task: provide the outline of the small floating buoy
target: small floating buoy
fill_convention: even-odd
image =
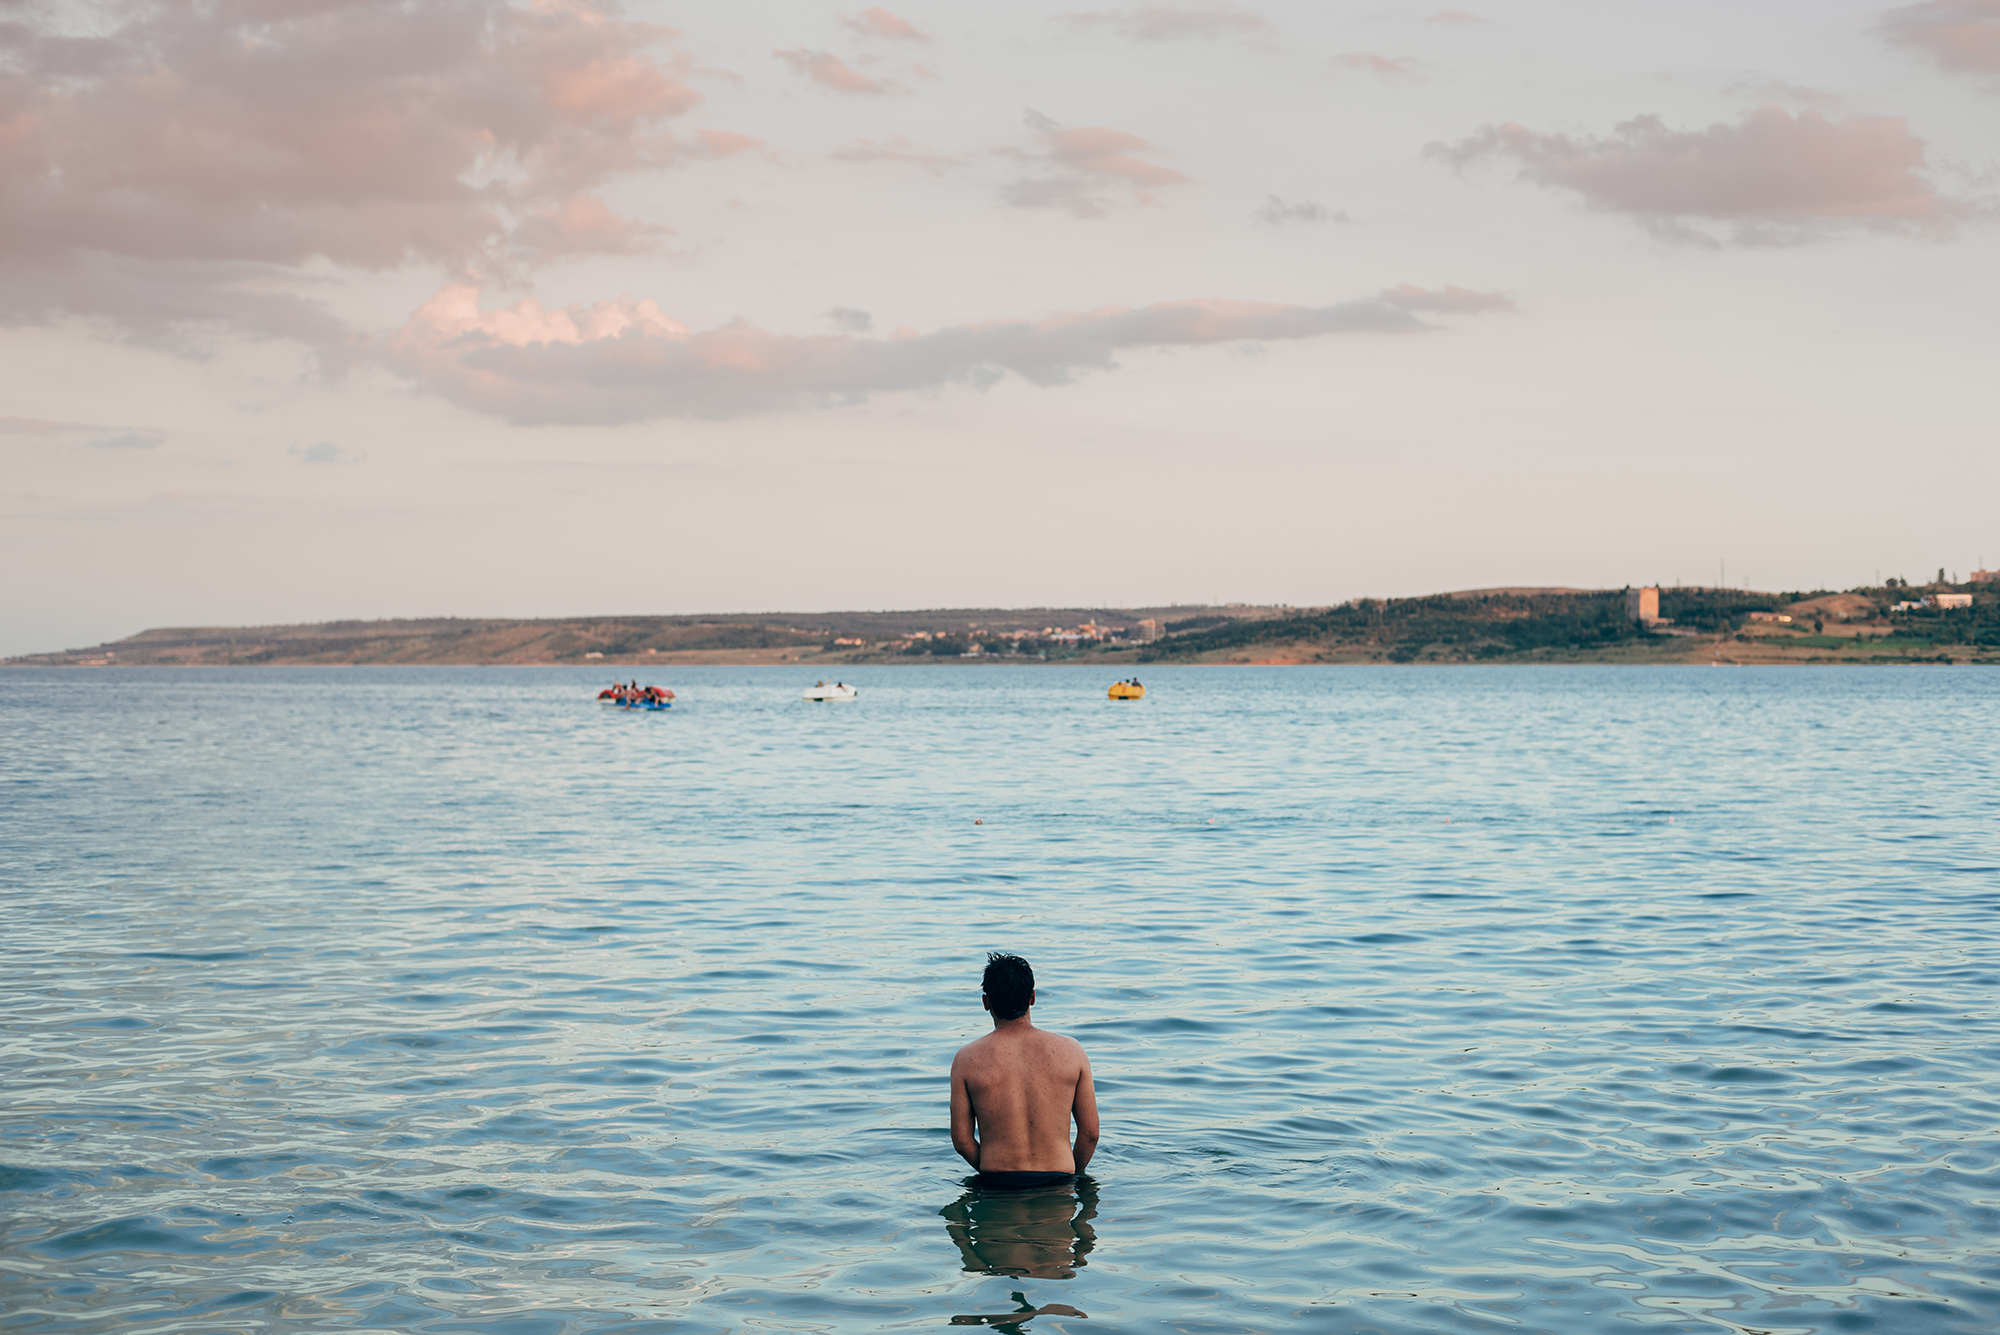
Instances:
[[[983,825],[983,819],[976,818],[973,823],[976,825]]]
[[[1211,825],[1216,824],[1215,818],[1208,818],[1207,823]]]

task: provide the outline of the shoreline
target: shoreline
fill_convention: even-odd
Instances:
[[[1555,664],[1844,666],[2000,663],[2000,590],[1983,583],[1926,594],[1895,582],[1880,589],[1786,594],[1712,588],[1594,590],[1510,588],[1348,602],[1324,607],[1234,604],[1128,608],[939,609],[867,612],[634,615],[534,619],[418,618],[255,626],[161,627],[95,646],[0,659],[8,667],[213,666],[556,666],[620,672],[707,666],[784,666],[830,674],[865,666],[977,667],[1000,663],[1141,670],[1162,663],[1246,666]]]
[[[1386,656],[1307,660],[1295,658],[1165,661],[1137,665],[1129,658],[1042,660],[1025,657],[995,657],[970,661],[833,660],[810,658],[779,660],[697,655],[583,663],[570,662],[265,660],[254,662],[72,662],[66,663],[0,662],[0,671],[176,670],[187,669],[252,671],[265,668],[384,669],[443,668],[514,668],[526,670],[606,671],[621,672],[653,668],[755,667],[777,669],[840,669],[973,670],[1003,666],[1051,669],[1151,671],[1166,668],[1439,668],[1462,669],[1584,666],[1638,668],[1714,667],[1891,667],[2000,666],[2000,655],[1963,655],[1901,656],[1884,654],[1865,657],[1782,656],[1704,660],[1700,658],[1625,658],[1577,655],[1514,659],[1399,661]]]

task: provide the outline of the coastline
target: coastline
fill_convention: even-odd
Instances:
[[[2000,665],[2000,653],[1981,647],[1963,648],[1857,646],[1846,652],[1728,637],[1706,637],[1687,648],[1669,652],[1647,647],[1624,651],[1554,651],[1483,658],[1401,659],[1385,651],[1224,654],[1146,662],[1133,649],[1114,649],[1050,659],[1024,655],[982,655],[974,659],[819,653],[806,650],[684,651],[590,659],[447,657],[348,657],[263,655],[226,661],[201,658],[166,659],[69,655],[35,655],[0,661],[0,669],[57,668],[85,670],[102,668],[419,667],[498,667],[602,669],[608,673],[643,672],[686,667],[793,667],[817,672],[868,666],[920,670],[975,669],[998,666],[1126,670],[1165,666],[1234,667],[1381,667],[1626,666],[1903,666]]]
[[[1903,598],[1907,585],[1875,590],[1786,594],[1680,587],[1647,593],[1665,616],[1628,614],[1630,591],[1517,588],[1475,590],[1399,599],[1360,599],[1324,608],[1237,604],[1132,608],[938,609],[905,611],[613,616],[536,619],[428,618],[247,627],[156,628],[97,646],[1,659],[7,667],[212,666],[567,666],[617,673],[699,666],[785,666],[824,672],[867,666],[1065,665],[1123,670],[1167,663],[1218,666],[1564,664],[1681,665],[1921,665],[2000,662],[2000,597],[1987,585],[1924,605]]]

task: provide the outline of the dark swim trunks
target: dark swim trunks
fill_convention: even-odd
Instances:
[[[1041,1171],[999,1171],[995,1172],[978,1172],[975,1179],[977,1187],[988,1189],[1023,1189],[1072,1184],[1076,1178],[1073,1172]]]

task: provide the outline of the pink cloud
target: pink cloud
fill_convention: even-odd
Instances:
[[[97,430],[102,429],[87,424],[64,421],[13,416],[0,416],[0,434],[16,434],[42,436]]]
[[[1746,114],[1740,121],[1691,132],[1670,129],[1656,116],[1644,116],[1617,125],[1610,137],[1583,138],[1534,132],[1515,124],[1489,126],[1455,145],[1432,144],[1426,152],[1458,166],[1496,157],[1518,163],[1523,178],[1543,186],[1572,190],[1594,208],[1630,215],[1664,237],[1716,244],[1718,239],[1691,225],[1691,218],[1736,224],[1728,239],[1749,245],[1800,241],[1841,226],[1896,230],[1945,228],[1966,207],[1939,194],[1922,176],[1926,150],[1900,117],[1853,117],[1837,121],[1811,109],[1796,115],[1768,106]]]
[[[524,251],[538,260],[581,254],[619,255],[645,253],[657,248],[657,238],[671,233],[671,229],[639,223],[617,216],[596,196],[581,194],[569,198],[558,208],[536,211],[521,219],[513,234]]]
[[[2000,0],[1933,0],[1888,11],[1876,29],[1886,40],[1928,54],[1939,68],[1959,73],[2000,74]]]
[[[1478,16],[1467,11],[1452,9],[1445,9],[1434,13],[1423,21],[1428,24],[1449,25],[1459,25],[1463,26],[1483,24],[1485,20]]]
[[[1134,40],[1150,42],[1181,40],[1210,40],[1227,36],[1267,32],[1270,26],[1259,14],[1235,5],[1215,4],[1202,6],[1151,6],[1130,10],[1073,12],[1057,15],[1058,19],[1078,28],[1102,27]]]
[[[850,94],[879,95],[893,91],[890,86],[860,73],[829,51],[801,49],[777,50],[772,53],[786,63],[799,75],[834,91]]]
[[[1134,135],[1101,127],[1081,127],[1068,129],[1052,129],[1046,132],[1050,145],[1048,154],[1051,160],[1077,170],[1149,186],[1185,183],[1189,178],[1175,170],[1148,163],[1131,156],[1128,151],[1148,148],[1146,141]]]
[[[1024,118],[1041,143],[1037,151],[1016,155],[1040,167],[1038,174],[1017,179],[1003,187],[1002,199],[1019,208],[1065,208],[1080,217],[1098,217],[1109,211],[1110,204],[1098,191],[1111,184],[1129,189],[1136,203],[1157,205],[1152,189],[1186,183],[1191,179],[1180,172],[1133,156],[1134,152],[1149,148],[1147,141],[1135,135],[1104,127],[1066,127],[1030,109]]]
[[[630,330],[655,338],[685,341],[690,337],[687,327],[666,317],[653,301],[625,298],[549,311],[531,297],[490,312],[480,310],[481,289],[470,284],[446,286],[415,313],[400,338],[419,330],[427,344],[445,347],[470,339],[491,345],[522,346],[553,343],[573,344],[619,338]]]
[[[1039,386],[1061,385],[1086,372],[1114,369],[1120,350],[1311,338],[1332,334],[1402,334],[1433,330],[1414,311],[1462,313],[1513,308],[1505,298],[1449,287],[1435,294],[1404,285],[1370,298],[1323,307],[1218,299],[1201,299],[954,326],[925,334],[903,329],[883,338],[850,333],[804,336],[773,333],[739,322],[696,333],[663,314],[655,303],[628,298],[550,311],[531,299],[483,311],[478,288],[449,286],[414,314],[384,352],[387,364],[465,407],[520,422],[622,422],[664,417],[720,417],[861,401],[873,393],[934,390],[953,385],[986,386],[1011,373]]]
[[[856,14],[840,17],[841,24],[864,36],[923,43],[928,43],[933,39],[908,20],[878,6],[865,9]]]
[[[694,132],[693,142],[683,142],[682,160],[699,159],[715,160],[734,156],[763,147],[763,141],[737,132],[702,129]]]
[[[1389,80],[1419,77],[1412,61],[1405,59],[1393,59],[1370,53],[1343,53],[1334,59],[1347,68],[1370,73]]]
[[[60,311],[107,316],[133,335],[157,339],[189,321],[338,341],[345,335],[310,303],[270,290],[311,263],[377,271],[424,263],[462,274],[497,272],[540,256],[581,253],[598,244],[623,254],[654,229],[612,217],[595,192],[617,176],[740,151],[752,141],[717,131],[684,138],[667,128],[701,104],[667,28],[629,21],[590,0],[543,0],[531,8],[461,4],[407,5],[398,0],[300,0],[285,5],[140,3],[104,11],[113,21],[84,32],[57,26],[60,8],[15,10],[0,76],[0,319],[39,319]]]

